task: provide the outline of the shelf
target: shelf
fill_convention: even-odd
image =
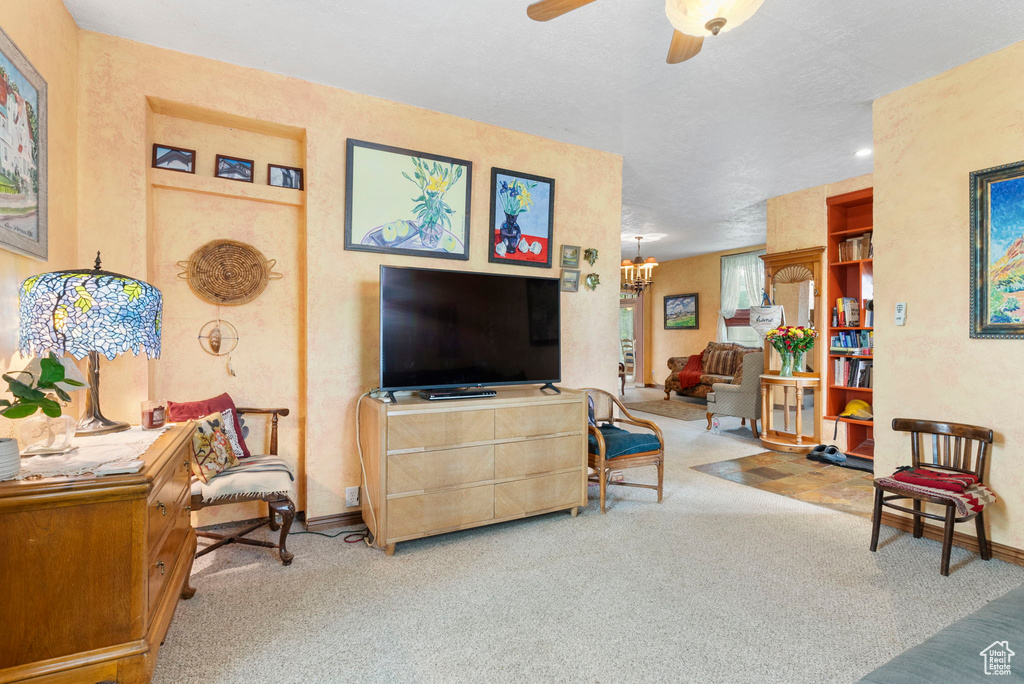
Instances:
[[[872,439],[867,439],[855,448],[847,452],[847,454],[852,455],[871,460],[873,460],[874,443]]]
[[[869,331],[873,331],[873,327],[843,327],[837,326],[835,327],[830,327],[829,330],[841,331],[864,330]]]
[[[870,427],[873,426],[873,421],[868,421],[844,417],[834,416],[824,416],[824,420],[829,420],[866,426]]]
[[[857,228],[834,231],[827,234],[831,237],[834,236],[844,236],[842,237],[854,236],[873,232],[873,226],[862,228]]]
[[[867,359],[872,359],[874,355],[858,355],[830,352],[829,355],[830,358],[844,358]]]
[[[860,264],[868,264],[873,262],[873,258],[869,258],[865,259],[855,260],[850,261],[834,262],[829,263],[830,267],[842,266],[846,266]]]
[[[833,385],[829,385],[829,389],[858,391],[871,393],[873,390],[873,388],[847,386]]]

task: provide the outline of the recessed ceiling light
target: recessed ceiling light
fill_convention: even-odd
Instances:
[[[858,157],[866,157],[871,156],[873,152],[871,148],[863,148],[854,153]]]

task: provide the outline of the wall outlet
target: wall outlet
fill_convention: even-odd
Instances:
[[[359,505],[359,496],[360,488],[356,486],[356,487],[347,487],[345,497],[347,507],[355,507]]]

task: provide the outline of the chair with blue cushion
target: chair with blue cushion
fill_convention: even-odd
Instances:
[[[600,484],[600,508],[602,514],[606,512],[606,494],[608,484],[623,486],[653,489],[658,492],[658,503],[662,502],[663,496],[664,462],[664,440],[661,430],[654,422],[638,418],[629,413],[616,397],[604,390],[587,388],[588,397],[592,402],[592,406],[588,431],[588,465],[597,472],[591,480]],[[611,472],[646,466],[657,467],[658,485],[610,481]],[[627,431],[617,425],[624,424],[644,429],[642,431]]]

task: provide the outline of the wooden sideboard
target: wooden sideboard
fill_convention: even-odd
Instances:
[[[0,482],[0,684],[25,681],[34,684],[115,682],[126,684],[150,681],[160,644],[166,634],[179,597],[190,598],[195,591],[187,585],[196,548],[196,537],[190,521],[191,436],[192,422],[172,427],[144,454],[145,466],[139,473],[129,475],[64,477]]]
[[[398,542],[570,508],[574,517],[587,500],[587,406],[585,393],[566,389],[559,394],[545,394],[537,388],[498,389],[497,396],[488,398],[430,401],[414,396],[400,396],[395,404],[366,398],[360,405],[360,440],[366,473],[362,493],[363,519],[373,534],[375,544],[391,555]]]

